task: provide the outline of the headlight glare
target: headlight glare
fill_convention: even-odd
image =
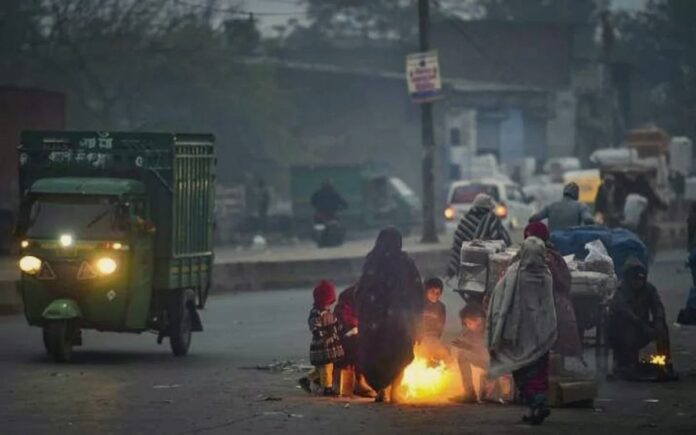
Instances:
[[[107,257],[103,257],[98,259],[96,263],[96,267],[99,272],[104,275],[108,275],[114,273],[117,268],[117,263],[114,259]]]
[[[74,241],[73,236],[69,234],[64,234],[60,236],[59,241],[60,245],[63,247],[69,247],[73,245]]]
[[[39,272],[40,268],[41,270],[42,263],[40,259],[34,256],[25,256],[20,259],[19,264],[19,268],[25,273],[33,275]]]

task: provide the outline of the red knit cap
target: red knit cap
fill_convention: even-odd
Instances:
[[[546,242],[549,240],[550,236],[549,230],[547,226],[542,222],[539,221],[528,224],[524,231],[524,237],[526,238],[531,236],[536,237]]]
[[[326,280],[322,280],[314,289],[313,293],[314,301],[314,305],[317,307],[327,307],[333,304],[336,300],[336,289],[335,285],[331,282]]]

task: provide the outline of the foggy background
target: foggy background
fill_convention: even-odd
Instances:
[[[294,163],[383,163],[419,193],[421,144],[418,107],[409,100],[404,79],[404,56],[417,50],[416,2],[408,0],[5,0],[0,3],[0,85],[54,90],[67,96],[66,125],[68,129],[213,132],[218,137],[219,181],[223,185],[248,184],[261,177],[268,179],[279,198],[286,196],[287,168]],[[514,165],[521,157],[534,156],[540,165],[550,157],[575,155],[585,160],[595,148],[619,145],[625,131],[638,126],[656,123],[674,135],[693,135],[696,94],[694,75],[696,64],[696,3],[686,0],[460,0],[443,0],[432,3],[432,46],[439,50],[445,98],[435,105],[438,183],[441,192],[450,178],[449,158],[452,147],[471,141],[480,153],[496,154],[503,164]]]

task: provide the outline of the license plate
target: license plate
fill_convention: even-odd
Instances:
[[[321,231],[325,230],[326,226],[327,225],[321,224],[316,224],[315,223],[314,228],[316,231]]]

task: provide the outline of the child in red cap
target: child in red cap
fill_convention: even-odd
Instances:
[[[300,379],[301,387],[311,393],[311,381],[318,382],[323,389],[323,394],[327,396],[336,395],[333,385],[333,373],[334,363],[339,362],[345,355],[339,338],[337,318],[331,310],[337,299],[335,286],[331,281],[322,280],[313,290],[314,304],[310,312],[308,322],[312,337],[310,348],[310,362],[314,367],[307,377]]]

